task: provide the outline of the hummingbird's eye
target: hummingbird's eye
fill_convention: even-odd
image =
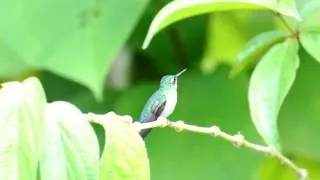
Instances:
[[[176,83],[176,77],[175,77],[171,79],[170,83],[173,85]]]

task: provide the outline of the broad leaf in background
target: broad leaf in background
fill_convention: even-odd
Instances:
[[[222,63],[230,65],[234,64],[236,54],[245,43],[247,39],[247,37],[244,31],[250,16],[249,12],[241,12],[227,13],[219,12],[211,15],[209,19],[207,33],[207,43],[205,52],[201,64],[201,68],[204,73],[209,73],[216,69],[218,65]]]
[[[91,125],[80,111],[73,105],[66,102],[54,102],[46,105],[46,116],[45,120],[46,125],[44,137],[45,137],[45,142],[42,157],[40,161],[40,172],[42,180],[55,180],[59,179],[78,180],[95,180],[98,178],[99,154],[99,148],[98,141]]]
[[[1,57],[0,64],[0,78],[3,79],[13,79],[22,74],[26,72],[29,68],[25,62],[20,59],[20,57],[19,57],[6,46],[3,41],[0,40],[0,59]]]
[[[21,180],[26,179],[35,180],[37,176],[37,167],[39,158],[40,158],[43,139],[44,125],[43,118],[46,99],[40,83],[36,78],[29,78],[22,83],[16,82],[10,82],[2,84],[2,88],[0,91],[0,179]]]
[[[243,47],[241,52],[237,55],[236,59],[236,63],[229,75],[232,78],[236,76],[245,69],[251,67],[256,64],[257,61],[274,45],[284,40],[289,34],[288,32],[277,30],[273,31],[270,31],[262,33],[248,41],[247,44]]]
[[[256,67],[251,77],[249,88],[249,101],[252,120],[256,128],[267,144],[280,150],[281,146],[279,140],[279,135],[277,125],[277,120],[280,108],[294,81],[297,69],[299,65],[299,59],[297,55],[298,47],[298,42],[292,38],[282,43],[274,46],[266,53]]]
[[[143,49],[147,48],[151,41],[154,35],[166,27],[180,20],[186,19],[186,18],[202,14],[222,11],[241,10],[271,10],[279,13],[285,15],[293,17],[297,20],[300,20],[300,17],[295,8],[289,8],[286,6],[278,5],[277,2],[272,2],[249,0],[197,0],[187,1],[175,0],[166,5],[165,7],[160,10],[153,20],[149,28],[148,33],[143,44]]]
[[[300,28],[300,40],[303,46],[306,50],[311,55],[315,58],[314,59],[320,62],[320,50],[319,52],[320,43],[320,1],[312,1],[307,5],[306,5],[302,11],[302,14],[303,20],[300,25],[299,30]]]
[[[106,74],[115,56],[125,42],[137,21],[141,15],[148,0],[132,0],[125,3],[118,0],[101,1],[79,0],[55,0],[43,1],[39,0],[19,1],[14,0],[12,1],[0,1],[0,20],[3,25],[0,28],[0,38],[5,42],[6,48],[12,51],[12,56],[0,54],[0,59],[7,61],[13,61],[18,57],[29,65],[36,68],[48,70],[86,86],[95,94],[96,98],[101,99],[104,80]]]
[[[141,180],[150,180],[150,175],[149,162],[144,142],[135,128],[129,123],[124,121],[124,117],[118,116],[111,113],[105,115],[105,119],[102,123],[106,133],[105,137],[106,141],[101,160],[100,169],[100,180],[109,180],[113,179],[118,180],[134,179]]]

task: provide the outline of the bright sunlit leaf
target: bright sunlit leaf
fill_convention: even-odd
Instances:
[[[132,125],[127,122],[123,121],[123,117],[115,115],[111,113],[106,115],[106,117],[103,122],[103,126],[105,130],[106,134],[106,138],[105,145],[102,156],[101,160],[100,171],[100,180],[109,180],[113,179],[118,180],[134,179],[141,180],[149,180],[150,178],[149,162],[144,142],[140,136],[137,131]]]
[[[281,14],[286,15],[293,17],[300,22],[301,18],[297,9],[296,5],[296,1],[294,0],[273,0],[274,3],[275,1],[275,6]]]
[[[166,27],[178,21],[194,16],[202,14],[222,11],[243,10],[271,10],[279,13],[285,15],[293,17],[297,20],[300,20],[300,17],[295,8],[289,8],[284,5],[280,5],[276,2],[270,1],[244,0],[194,0],[186,1],[180,0],[176,0],[169,3],[164,7],[158,13],[153,20],[149,28],[148,33],[145,39],[142,47],[143,49],[147,48],[151,41],[154,36],[160,31]]]
[[[302,10],[302,14],[303,20],[300,25],[299,30],[300,28],[300,40],[303,46],[310,55],[319,62],[320,62],[320,50],[319,52],[320,43],[320,1],[314,1],[305,6],[306,7]]]
[[[289,34],[290,33],[283,31],[278,30],[274,31],[270,31],[262,33],[248,41],[246,45],[243,47],[241,52],[237,55],[236,62],[235,66],[234,66],[229,75],[232,78],[236,76],[245,69],[249,67],[251,67],[256,64],[256,63],[272,46],[284,40]]]
[[[99,155],[99,147],[97,139],[92,127],[83,114],[73,105],[66,102],[54,102],[47,105],[46,108],[45,122],[46,124],[44,137],[45,138],[43,154],[40,163],[40,170],[41,178],[45,180],[55,180],[59,179],[74,180],[96,180],[98,177]]]
[[[37,167],[39,158],[40,158],[43,139],[44,127],[43,118],[46,99],[40,82],[35,78],[29,78],[22,83],[16,82],[10,82],[2,84],[2,88],[0,91],[0,179],[21,180],[28,179],[35,180],[37,176]]]
[[[299,65],[299,59],[297,55],[298,47],[298,41],[289,39],[283,43],[274,46],[266,53],[256,67],[251,77],[249,88],[249,101],[252,120],[256,128],[267,144],[280,150],[281,146],[279,140],[279,135],[277,127],[277,119],[282,104],[294,81],[297,69]]]

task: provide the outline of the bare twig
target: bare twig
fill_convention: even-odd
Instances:
[[[258,145],[250,142],[240,133],[234,134],[236,135],[231,135],[220,130],[219,126],[203,127],[192,125],[186,124],[182,121],[178,121],[174,122],[164,118],[159,117],[157,121],[145,123],[134,122],[133,125],[137,130],[139,132],[144,129],[147,129],[159,127],[161,128],[168,127],[172,128],[179,132],[183,131],[196,132],[194,133],[205,134],[210,135],[214,137],[218,137],[232,143],[238,148],[245,147],[254,151],[258,152],[263,153],[276,158],[285,165],[294,171],[298,176],[300,180],[308,180],[308,174],[306,169],[300,168],[290,160],[275,149],[271,147],[267,146]],[[105,115],[96,115],[91,113],[87,115],[88,120],[95,123],[102,124],[104,123],[100,121],[105,121],[109,118],[117,118],[130,124],[133,122],[131,116],[119,116],[112,112]]]
[[[182,121],[178,121],[174,122],[160,117],[157,121],[142,124],[137,122],[134,123],[138,130],[159,127],[170,127],[175,129],[180,132],[181,131],[187,131],[211,135],[215,137],[219,137],[234,144],[237,147],[245,147],[258,152],[264,153],[276,158],[291,169],[298,174],[300,180],[306,180],[308,177],[307,170],[300,168],[295,164],[275,149],[271,147],[259,145],[247,141],[241,133],[234,135],[230,135],[220,130],[219,126],[203,127],[192,125],[186,124]]]

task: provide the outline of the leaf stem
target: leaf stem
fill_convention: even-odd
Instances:
[[[296,30],[292,28],[289,24],[279,12],[274,12],[273,10],[273,13],[281,22],[294,36],[297,36],[298,34]]]

